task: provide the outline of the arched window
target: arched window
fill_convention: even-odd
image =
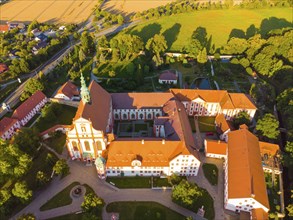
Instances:
[[[148,119],[151,119],[152,118],[152,114],[150,112],[148,115]]]
[[[101,151],[102,149],[102,145],[100,141],[96,141],[97,150]]]
[[[87,151],[91,151],[89,142],[88,141],[84,141],[85,149]]]
[[[131,119],[135,119],[135,114],[133,112],[131,115]]]
[[[123,114],[123,119],[127,119],[127,114]]]
[[[142,113],[139,115],[140,119],[144,119],[143,118],[144,115]]]
[[[119,116],[116,112],[114,116],[115,119],[119,119]]]
[[[72,141],[73,150],[75,151],[79,151],[77,146],[77,142],[76,141]]]
[[[158,113],[157,112],[156,117],[160,117],[160,114]]]

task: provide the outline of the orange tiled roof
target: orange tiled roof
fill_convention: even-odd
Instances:
[[[4,24],[6,25],[0,25],[0,32],[7,32],[9,29],[8,25]]]
[[[206,153],[216,154],[225,155],[226,155],[227,147],[228,146],[226,142],[221,141],[217,140],[207,140],[206,138]]]
[[[70,98],[70,99],[74,96],[78,96],[79,94],[78,88],[71,82],[69,81],[64,84],[63,85],[57,92],[57,94],[63,94]]]
[[[267,220],[269,219],[268,215],[269,214],[262,209],[263,208],[259,208],[257,209],[252,209],[251,214],[251,219],[254,220]]]
[[[233,131],[228,133],[228,198],[253,198],[264,206],[269,209],[269,205],[264,174],[261,161],[260,149],[259,147],[258,138],[251,133],[246,129],[240,129],[242,130]]]
[[[170,141],[166,140],[164,145],[162,139],[157,138],[147,138],[142,141],[142,139],[129,138],[125,139],[120,138],[110,143],[107,162],[106,166],[108,167],[131,166],[131,162],[139,155],[142,159],[142,167],[150,167],[154,166],[158,167],[163,166],[169,166],[169,162],[177,155],[173,153],[181,154],[179,153],[184,149],[182,141]]]
[[[4,72],[4,71],[8,70],[8,68],[6,64],[2,63],[0,63],[0,73]]]
[[[173,98],[174,98],[172,94],[168,92],[169,93],[113,93],[111,94],[113,102],[113,108],[116,109],[138,109],[142,108],[159,107],[163,107],[164,104],[169,100]]]
[[[252,100],[251,101],[251,97],[246,94],[242,93],[229,93],[229,95],[235,108],[245,109],[243,108],[250,109],[257,109]]]
[[[17,118],[15,119],[21,120],[28,115],[30,111],[32,111],[35,107],[37,105],[44,99],[46,98],[45,94],[43,92],[39,91],[37,91],[30,97],[19,106],[14,112],[12,116],[12,118]]]
[[[220,113],[222,114],[218,114],[215,119],[215,123],[216,123],[218,128],[220,129],[221,133],[223,133],[230,129],[232,131],[234,129],[232,123],[232,122],[226,120],[224,114]]]
[[[266,154],[273,156],[275,156],[279,150],[279,145],[270,143],[264,142],[259,141],[260,151],[261,155]]]
[[[18,120],[16,119],[5,117],[0,121],[0,136],[1,136],[13,126]]]
[[[97,83],[94,81],[92,81],[89,86],[89,90],[91,95],[91,103],[88,103],[84,104],[81,100],[78,109],[75,116],[74,120],[76,120],[80,118],[83,118],[91,121],[94,129],[99,130],[106,132],[106,129],[111,106],[111,95],[106,91]]]
[[[242,93],[229,93],[225,90],[204,90],[184,89],[170,89],[170,93],[171,92],[181,101],[189,101],[193,100],[198,97],[199,97],[206,101],[206,102],[219,103],[223,110],[224,109],[246,108],[248,109],[256,109],[255,105],[254,105],[249,96],[246,95]]]

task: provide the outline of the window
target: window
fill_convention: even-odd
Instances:
[[[127,119],[127,114],[123,114],[123,119]]]
[[[143,119],[143,115],[142,112],[139,116],[140,119]]]
[[[86,128],[85,125],[81,125],[81,130],[82,132],[86,132]]]
[[[84,142],[85,148],[86,151],[91,151],[90,146],[88,141],[86,141]]]
[[[156,117],[159,117],[161,115],[158,113],[157,112]]]
[[[100,141],[96,141],[96,144],[97,150],[102,150],[102,145]]]
[[[133,112],[131,115],[131,119],[135,119],[135,114]]]
[[[152,118],[152,114],[150,112],[148,115],[148,119],[151,119]]]
[[[119,119],[119,115],[117,113],[114,115],[115,119]]]
[[[130,171],[133,173],[134,173],[134,171]]]
[[[73,150],[76,151],[78,151],[77,142],[76,141],[72,141]]]

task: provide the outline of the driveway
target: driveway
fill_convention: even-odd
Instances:
[[[69,158],[68,162],[71,174],[62,179],[58,178],[55,178],[46,189],[35,198],[29,205],[11,219],[16,219],[20,215],[24,213],[34,213],[37,219],[46,219],[77,212],[81,210],[80,206],[83,200],[81,199],[74,200],[72,204],[67,206],[41,212],[39,209],[42,205],[63,189],[75,181],[79,182],[81,184],[87,184],[93,188],[98,196],[102,197],[107,204],[116,201],[152,201],[157,202],[185,216],[191,216],[195,219],[203,219],[195,213],[182,207],[177,205],[171,201],[171,190],[134,189],[118,189],[109,184],[104,180],[98,179],[94,165],[91,167],[84,166],[84,164],[76,161],[72,161]],[[108,220],[109,216],[106,212],[104,207],[103,214],[103,219]]]

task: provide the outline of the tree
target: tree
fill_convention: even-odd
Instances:
[[[182,178],[179,176],[173,173],[170,177],[170,181],[173,185],[177,185],[181,182]]]
[[[101,213],[103,207],[105,203],[104,202],[102,198],[100,198],[96,195],[92,193],[91,193],[84,195],[84,201],[81,205],[82,210],[85,212],[93,214],[97,214]]]
[[[25,203],[27,201],[31,199],[32,195],[32,190],[29,190],[27,187],[27,185],[25,181],[21,181],[23,182],[16,182],[13,189],[12,190],[12,194],[17,197],[21,200],[21,202]]]
[[[86,59],[86,56],[82,48],[79,50],[79,61],[82,62]]]
[[[120,24],[120,25],[124,23],[124,19],[122,15],[120,13],[117,17],[118,24]]]
[[[27,214],[24,214],[18,217],[17,220],[36,220],[36,216],[35,218],[34,214],[30,213],[25,213]]]
[[[291,142],[287,141],[285,148],[285,152],[283,153],[283,157],[284,165],[287,167],[292,167],[293,165],[293,142]]]
[[[192,205],[197,198],[203,195],[201,191],[196,185],[185,180],[182,180],[172,191],[172,200],[184,206],[188,207],[192,207]]]
[[[42,171],[38,171],[36,175],[36,179],[39,184],[39,185],[43,185],[47,183],[49,180],[48,176]]]
[[[256,129],[258,131],[264,136],[270,139],[277,139],[280,133],[279,129],[278,131],[279,125],[279,123],[274,116],[275,115],[269,114],[265,114],[263,118],[258,120],[257,122]]]
[[[87,31],[84,31],[81,35],[80,39],[81,43],[81,47],[84,51],[86,55],[87,55],[93,52],[94,50],[94,43],[93,39],[89,34]]]
[[[286,208],[288,212],[288,216],[291,217],[293,217],[293,204],[291,204],[293,203],[289,204]],[[293,197],[293,190],[291,190],[291,200]]]
[[[246,39],[240,38],[238,38],[232,37],[224,47],[221,51],[222,54],[233,54],[231,55],[239,54],[243,54],[246,49],[248,48],[248,44]]]
[[[69,173],[69,168],[68,164],[67,164],[65,159],[61,159],[57,161],[53,168],[53,169],[57,175],[58,174],[65,175]]]
[[[24,91],[21,96],[20,99],[22,101],[23,101],[33,94],[37,91],[42,91],[44,90],[44,86],[42,82],[39,80],[34,78],[30,78],[25,85],[24,90]]]
[[[8,189],[4,188],[0,189],[0,206],[2,206],[5,202],[9,200],[11,196],[11,194]]]
[[[110,72],[109,70],[109,77],[115,77],[116,75],[115,71],[111,70]]]
[[[34,156],[37,150],[40,146],[40,138],[36,129],[30,128],[28,128],[22,127],[13,138],[13,143],[19,147],[19,149],[20,149],[25,152],[32,156]]]
[[[153,54],[158,58],[156,59],[160,59],[160,55],[168,48],[167,46],[167,42],[164,36],[156,34],[153,38],[151,38],[147,41],[146,48],[147,49]]]
[[[241,113],[240,111],[236,117],[234,117],[233,124],[236,129],[238,129],[240,125],[245,124],[248,126],[251,124],[250,117],[246,111],[241,111]]]
[[[208,60],[206,48],[202,48],[204,49],[200,51],[199,52],[197,56],[197,62],[202,63],[200,64],[205,64],[207,61]]]

